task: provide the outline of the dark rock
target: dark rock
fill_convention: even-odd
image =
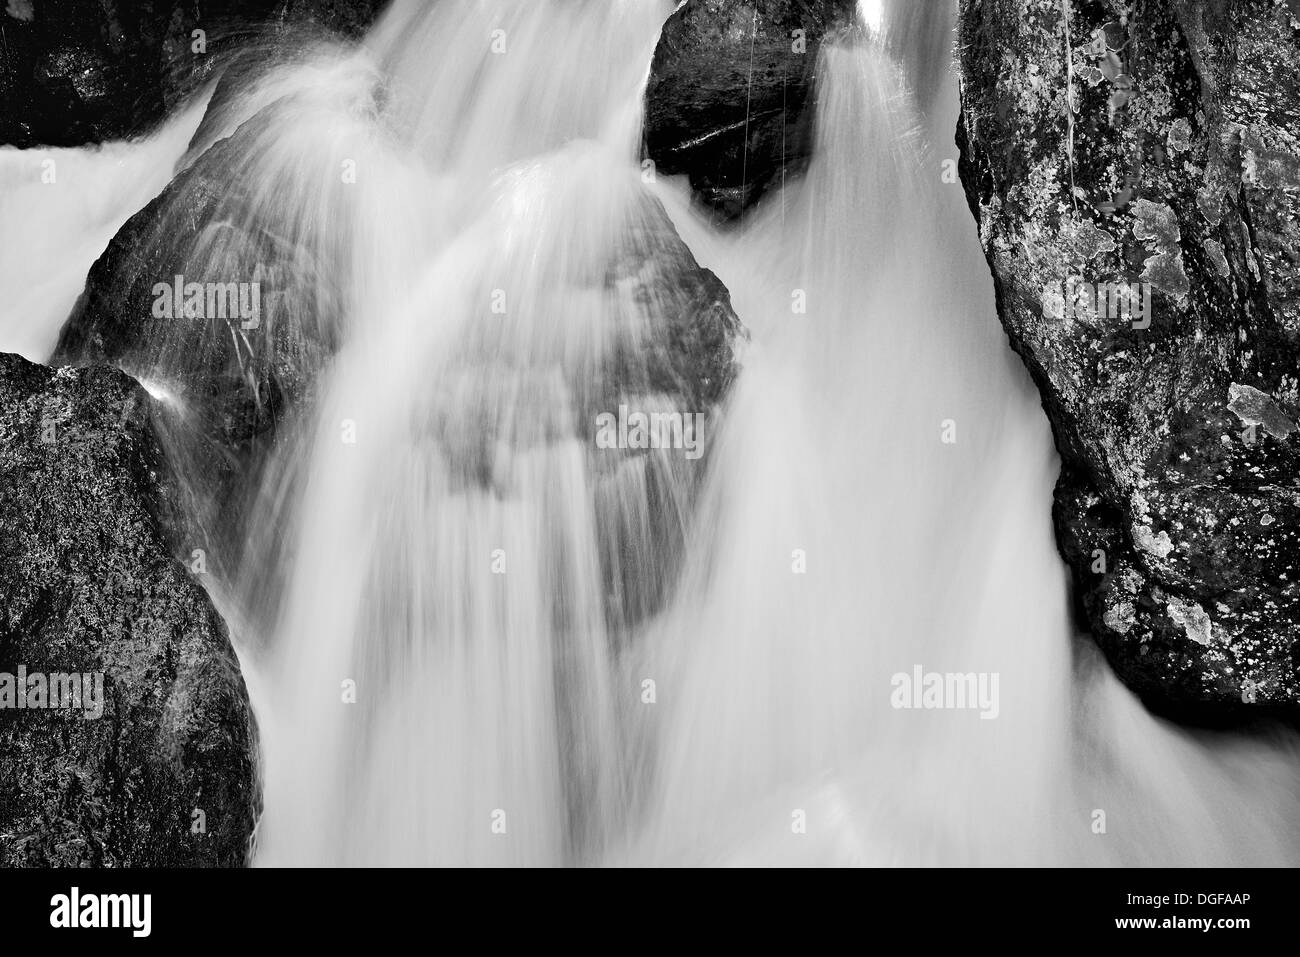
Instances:
[[[158,527],[171,477],[149,427],[149,397],[122,373],[106,369],[56,372],[13,356],[0,356],[0,638],[0,673],[102,673],[103,709],[97,720],[72,710],[0,710],[0,866],[236,866],[244,863],[257,810],[254,740],[247,694],[224,626],[199,584],[172,555]]]
[[[494,237],[490,251],[479,253],[463,278],[450,280],[433,298],[414,298],[413,303],[490,303],[496,290],[510,306],[462,321],[421,364],[429,370],[405,382],[402,394],[417,430],[412,444],[433,448],[456,486],[483,489],[504,500],[526,494],[517,463],[547,448],[583,449],[595,501],[591,516],[600,545],[606,611],[611,632],[625,637],[636,622],[659,610],[677,579],[693,503],[706,475],[709,449],[719,432],[723,406],[738,374],[746,334],[722,281],[698,263],[657,198],[604,149],[578,142],[541,158],[524,161],[500,179],[488,211],[473,230]],[[682,416],[684,444],[686,422],[704,420],[696,457],[684,448],[608,447],[597,441],[600,416],[618,416],[622,406],[631,414]],[[590,215],[572,216],[594,189],[609,205]],[[388,340],[387,348],[420,349],[405,336]]]
[[[1300,2],[1142,0],[1120,15],[1115,4],[1077,0],[963,0],[960,45],[963,75],[962,175],[995,279],[1001,320],[1040,388],[1064,463],[1054,507],[1058,541],[1074,572],[1086,621],[1119,674],[1155,708],[1190,719],[1231,719],[1272,707],[1293,715],[1300,700],[1300,472],[1295,423],[1300,415],[1300,260],[1300,190]],[[1070,282],[1136,284],[1136,299],[1083,303],[1068,293]],[[1152,294],[1148,325],[1142,292]]]
[[[647,197],[634,241],[620,247],[604,280],[609,291],[621,290],[622,311],[648,315],[653,342],[646,343],[640,315],[621,315],[615,322],[620,333],[615,337],[614,358],[603,382],[603,395],[597,405],[606,409],[630,392],[675,396],[681,409],[716,410],[727,397],[739,371],[739,348],[749,335],[733,309],[729,291],[713,272],[699,265],[658,200]]]
[[[609,291],[618,290],[613,354],[606,370],[590,387],[574,384],[585,400],[577,421],[586,425],[602,412],[615,413],[622,404],[634,411],[699,413],[703,432],[694,436],[703,451],[710,449],[719,432],[724,405],[737,378],[748,333],[734,311],[728,290],[713,272],[700,266],[657,200],[648,200],[635,233],[635,240],[619,249],[604,280]],[[634,624],[662,609],[683,566],[688,522],[707,467],[707,455],[692,463],[679,450],[665,455],[634,451],[615,453],[595,450],[597,515],[609,626],[614,634],[629,634]],[[643,513],[626,508],[626,502],[644,499]]]
[[[646,95],[645,152],[662,174],[688,174],[694,195],[723,221],[735,219],[786,178],[804,171],[813,145],[812,93],[821,44],[829,33],[852,24],[854,0],[689,0],[665,22],[654,56]]]
[[[121,3],[94,0],[12,0],[0,14],[0,144],[70,146],[144,135],[210,76],[230,53],[256,42],[273,42],[290,27],[296,35],[306,26],[350,37],[358,36],[385,6],[384,0],[210,0],[201,4],[173,0]],[[193,31],[203,31],[200,45]]]
[[[200,543],[209,549],[216,572],[237,556],[243,537],[243,495],[256,492],[259,470],[282,419],[310,403],[315,376],[341,342],[345,292],[360,194],[341,179],[340,162],[353,151],[332,139],[338,118],[334,101],[310,106],[288,95],[269,104],[230,135],[218,125],[195,136],[218,141],[195,157],[151,204],[127,221],[89,273],[85,289],[61,333],[52,361],[56,364],[117,366],[165,399],[156,422],[167,457],[179,477],[177,546],[183,553]],[[190,315],[161,287],[186,289],[192,282],[201,284],[202,315]],[[275,144],[315,128],[326,132],[301,149],[280,149]],[[305,199],[302,182],[317,183]]]

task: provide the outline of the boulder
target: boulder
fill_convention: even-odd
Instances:
[[[644,135],[645,154],[662,174],[688,174],[694,196],[722,222],[736,220],[766,194],[805,169],[813,143],[812,95],[821,43],[832,32],[852,25],[855,5],[851,0],[689,0],[665,22],[653,60],[647,88]]]
[[[259,471],[284,419],[311,401],[317,374],[341,342],[357,223],[365,195],[342,178],[339,165],[346,157],[361,156],[356,141],[371,130],[330,95],[306,103],[300,91],[282,94],[245,119],[227,109],[236,97],[228,91],[212,106],[180,171],[157,198],[126,222],[90,270],[84,290],[62,330],[51,362],[77,366],[112,365],[128,373],[162,399],[156,427],[183,496],[181,537],[208,545],[217,567],[235,561],[244,539],[244,495],[256,493]],[[366,100],[367,80],[346,87]],[[247,77],[250,97],[264,98],[253,77]]]
[[[1294,715],[1300,701],[1299,460],[1295,422],[1300,421],[1300,231],[1300,153],[1295,118],[1300,108],[1300,2],[1157,0],[1131,5],[1063,0],[963,0],[960,24],[962,177],[996,283],[1000,319],[1040,390],[1064,462],[1053,511],[1059,545],[1074,573],[1083,617],[1120,676],[1156,710],[1191,720],[1231,721],[1267,710]]]
[[[202,572],[201,555],[185,566],[174,556],[164,533],[172,477],[152,435],[149,395],[116,369],[51,370],[12,356],[0,358],[0,644],[0,866],[239,866],[245,862],[258,808],[253,729],[248,696],[224,625],[193,572]],[[55,675],[85,676],[79,703]]]

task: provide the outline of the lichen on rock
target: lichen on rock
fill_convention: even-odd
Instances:
[[[1039,387],[1063,462],[1054,511],[1058,542],[1075,575],[1081,611],[1118,673],[1154,707],[1181,717],[1219,721],[1264,707],[1294,712],[1300,703],[1300,589],[1297,584],[1300,457],[1294,445],[1300,359],[1300,128],[1300,40],[1288,4],[1052,0],[962,0],[959,47],[962,73],[961,173],[996,284],[1000,319]],[[1149,325],[1105,313],[1068,323],[1045,316],[1042,291],[1073,277],[1085,283],[1149,283],[1153,305]]]

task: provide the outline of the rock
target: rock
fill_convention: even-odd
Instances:
[[[1255,5],[1158,0],[1127,8],[1075,0],[962,0],[959,44],[963,81],[961,173],[996,284],[1001,322],[1039,387],[1064,463],[1054,505],[1058,542],[1075,575],[1082,612],[1119,675],[1154,709],[1189,720],[1228,721],[1271,708],[1293,716],[1300,699],[1299,468],[1294,424],[1300,414],[1300,260],[1300,142],[1300,2]]]
[[[854,0],[689,0],[666,21],[654,57],[646,94],[645,153],[663,174],[688,174],[693,196],[721,222],[732,221],[805,170],[814,145],[814,91],[822,44],[850,31],[865,29]],[[896,57],[913,60],[906,69],[915,106],[927,111],[951,66],[951,55],[939,38],[952,31],[951,8],[945,3],[910,0],[879,0],[887,28],[882,40]],[[938,58],[915,60],[915,50],[945,50]]]
[[[583,412],[612,408],[633,393],[675,396],[675,407],[715,413],[727,397],[739,371],[741,349],[749,335],[733,308],[728,289],[712,271],[701,266],[678,234],[662,204],[647,196],[635,240],[619,248],[604,282],[619,304],[614,359],[605,377],[599,401]],[[649,343],[641,329],[648,326],[653,339]]]
[[[621,407],[644,413],[682,413],[697,416],[698,430],[687,437],[705,456],[694,462],[680,451],[665,453],[592,451],[597,478],[597,518],[609,624],[616,634],[627,634],[636,623],[662,610],[685,559],[685,544],[695,497],[702,485],[708,454],[720,432],[724,404],[737,377],[748,333],[735,313],[728,290],[713,272],[700,266],[658,201],[647,198],[635,240],[620,248],[605,280],[613,294],[614,357],[598,383],[582,397],[578,422],[591,424],[601,412],[614,416]],[[645,512],[626,508],[627,502],[645,499]],[[653,556],[653,569],[640,564],[646,554]]]
[[[72,146],[146,134],[217,69],[228,54],[256,42],[274,41],[290,24],[298,34],[304,25],[347,36],[357,36],[375,19],[385,0],[210,0],[200,5],[173,0],[144,4],[107,3],[96,0],[11,0],[0,14],[4,56],[0,63],[0,144]]]
[[[653,59],[646,97],[645,152],[662,174],[688,174],[695,197],[724,221],[736,219],[788,176],[798,175],[806,167],[813,143],[813,114],[811,98],[821,43],[831,31],[851,25],[855,3],[851,0],[689,0],[666,21]]]
[[[519,468],[541,451],[580,450],[594,499],[591,519],[599,550],[610,633],[627,637],[633,625],[661,609],[681,570],[687,530],[747,338],[724,283],[697,262],[663,206],[621,156],[594,142],[575,141],[550,154],[522,161],[494,184],[485,212],[468,234],[491,237],[464,266],[464,276],[443,278],[433,302],[461,303],[436,351],[423,355],[405,323],[392,327],[398,337],[381,341],[383,352],[422,356],[388,385],[418,427],[417,442],[438,450],[456,486],[481,488],[502,501],[528,496],[528,473]],[[681,437],[659,446],[601,441],[602,422],[617,421],[621,413],[680,417]],[[572,215],[594,191],[607,204],[583,216]],[[486,308],[497,292],[503,298],[500,312]],[[701,433],[685,430],[702,419]]]
[[[102,674],[102,715],[73,710],[0,710],[0,866],[237,866],[244,863],[257,811],[254,736],[248,698],[224,625],[196,580],[174,557],[159,530],[171,477],[150,431],[148,395],[117,370],[54,371],[13,356],[0,356],[0,588],[0,704],[4,701],[4,674]]]
[[[164,398],[165,412],[155,419],[185,500],[177,515],[182,539],[205,544],[218,575],[232,580],[248,539],[245,525],[264,465],[296,472],[285,456],[268,455],[280,438],[296,441],[285,419],[311,413],[318,374],[336,353],[365,308],[352,297],[372,279],[355,250],[390,224],[378,221],[372,203],[392,203],[395,188],[374,176],[357,185],[340,176],[340,160],[351,159],[367,169],[401,170],[403,157],[371,146],[381,109],[374,74],[325,48],[323,60],[339,83],[318,94],[320,69],[308,75],[307,87],[268,80],[275,97],[262,96],[263,70],[238,66],[228,71],[195,138],[188,162],[162,194],[121,229],[89,274],[85,291],[60,335],[53,361],[76,365],[114,364]],[[616,229],[580,281],[589,293],[610,298],[611,350],[601,371],[581,371],[570,387],[573,422],[585,429],[597,412],[618,409],[620,395],[674,402],[673,408],[713,412],[735,377],[735,345],[744,334],[723,284],[694,260],[663,209],[635,176],[626,176],[630,214],[639,228],[626,235]],[[591,175],[602,176],[614,160],[588,155],[589,146],[576,144],[548,159],[524,162],[508,180],[577,209],[591,187],[564,164],[592,162]],[[184,303],[189,282],[246,287],[257,287],[261,314],[252,321],[242,315],[187,314]],[[464,408],[493,405],[478,393],[517,373],[489,354],[461,386],[444,385]],[[484,424],[471,448],[457,437],[454,445],[469,482],[485,480],[496,427]],[[429,184],[417,178],[399,201],[417,209]],[[516,233],[509,221],[492,226],[502,237]],[[532,251],[515,268],[526,273]],[[555,239],[554,247],[563,254],[567,239]],[[502,351],[504,342],[490,339],[491,350]]]
[[[283,420],[311,401],[316,374],[341,340],[355,223],[365,195],[341,180],[340,158],[364,155],[335,140],[341,130],[370,130],[369,126],[346,124],[347,108],[329,96],[311,104],[284,94],[242,122],[214,104],[208,114],[224,116],[196,133],[197,142],[216,141],[207,150],[198,145],[167,188],[122,227],[90,270],[85,288],[62,331],[52,361],[56,364],[117,366],[164,400],[155,424],[185,500],[178,513],[184,539],[205,544],[218,572],[239,554],[244,537],[242,495],[256,490],[258,471]]]

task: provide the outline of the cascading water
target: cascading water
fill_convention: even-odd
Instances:
[[[957,105],[951,83],[924,116],[906,82],[933,69],[937,49],[904,41],[935,34],[914,20],[892,39],[890,23],[918,12],[901,2],[875,6],[867,38],[829,49],[820,76],[817,150],[808,176],[738,237],[717,237],[691,216],[684,197],[666,197],[689,243],[729,286],[757,342],[729,411],[679,603],[642,644],[633,672],[658,676],[664,691],[653,734],[660,764],[645,825],[622,859],[709,864],[1175,864],[1295,862],[1300,848],[1294,816],[1295,746],[1196,739],[1148,716],[1085,644],[1073,663],[1064,578],[1047,523],[1057,463],[1036,395],[998,328],[988,278],[960,187],[943,183],[943,157],[926,144],[949,142]],[[917,670],[998,676],[996,707],[985,712],[896,709],[891,676]],[[1093,832],[1097,810],[1106,812],[1106,834]],[[807,303],[806,315],[792,311],[792,295]]]
[[[648,840],[661,859],[873,863],[930,860],[1027,860],[1039,844],[1068,742],[1061,701],[1067,699],[1064,588],[1046,524],[1053,464],[1046,426],[993,318],[985,271],[964,220],[959,187],[945,188],[896,64],[874,38],[831,48],[821,70],[817,147],[809,176],[742,236],[701,254],[731,288],[757,342],[727,419],[711,492],[697,520],[702,536],[674,619],[644,643],[644,670],[661,676],[667,699],[656,734],[663,761]],[[966,713],[892,710],[890,675],[925,670],[998,674],[1001,702],[993,721]],[[795,810],[807,815],[807,835],[791,829]],[[1019,834],[997,824],[1013,815]],[[710,245],[688,226],[687,241]]]
[[[332,370],[297,500],[290,580],[268,604],[262,725],[266,742],[266,811],[258,834],[260,862],[544,863],[595,860],[626,814],[629,783],[612,657],[637,596],[610,597],[605,578],[611,546],[657,591],[657,536],[644,515],[652,487],[663,516],[677,511],[692,479],[664,454],[604,472],[587,436],[593,412],[610,407],[610,388],[642,383],[644,402],[666,407],[650,375],[663,301],[633,297],[645,261],[658,255],[671,226],[641,184],[635,153],[640,88],[664,4],[398,5],[378,29],[369,52],[392,77],[387,96],[394,154],[418,158],[421,172],[402,179],[403,202],[418,206],[436,227],[378,233],[354,269],[367,294],[353,297],[344,347]],[[340,687],[355,681],[356,706],[340,707]],[[499,37],[497,53],[467,39]],[[270,497],[270,528],[280,501]]]
[[[1070,628],[1064,576],[1048,526],[1056,461],[1036,394],[998,327],[989,278],[960,188],[942,176],[957,103],[947,64],[951,5],[864,0],[859,27],[825,49],[818,75],[816,152],[806,177],[772,194],[739,232],[720,233],[693,212],[682,183],[644,183],[636,147],[646,66],[671,0],[504,0],[429,4],[396,3],[359,52],[326,50],[268,70],[216,99],[190,153],[237,130],[244,139],[239,177],[254,184],[217,217],[248,232],[258,225],[328,264],[331,355],[314,399],[288,421],[246,512],[246,554],[213,590],[237,635],[261,730],[264,801],[255,854],[258,864],[1215,864],[1300,862],[1295,742],[1187,733],[1150,717]],[[670,449],[633,455],[596,448],[594,418],[628,401],[645,410],[697,410],[713,402],[670,373],[693,256],[723,280],[752,338],[725,406],[704,417],[707,466]],[[901,708],[892,677],[917,670],[985,675],[994,693],[975,710]],[[222,261],[234,230],[186,252],[199,264]]]

